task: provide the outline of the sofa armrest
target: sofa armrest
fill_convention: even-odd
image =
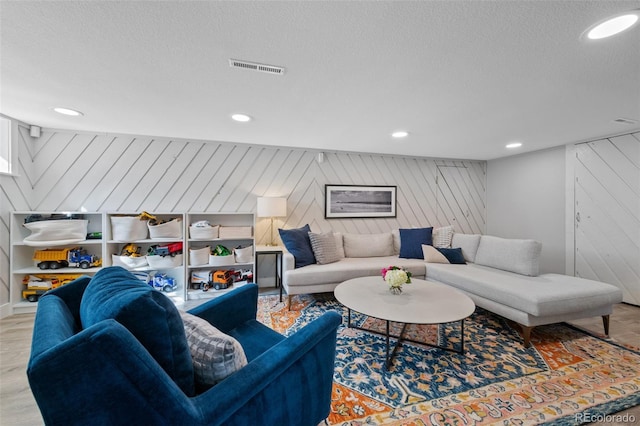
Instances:
[[[287,251],[283,251],[282,275],[281,275],[283,283],[285,288],[288,288],[287,277],[286,271],[290,271],[295,269],[295,260],[294,255]]]
[[[223,295],[211,300],[188,311],[188,313],[192,314],[204,319],[221,331],[226,333],[240,324],[256,318],[257,312],[258,287],[254,282],[235,289]]]

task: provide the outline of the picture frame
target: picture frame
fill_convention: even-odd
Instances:
[[[397,186],[351,185],[343,185],[325,184],[325,219],[354,218],[395,218],[397,215]]]

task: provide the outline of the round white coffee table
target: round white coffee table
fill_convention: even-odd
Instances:
[[[443,284],[417,279],[412,279],[412,283],[404,285],[402,294],[396,296],[390,292],[388,286],[380,276],[371,276],[347,280],[336,287],[334,293],[337,300],[348,309],[348,327],[357,328],[378,334],[383,334],[376,331],[351,325],[351,310],[386,321],[386,361],[386,367],[390,367],[393,358],[402,341],[406,341],[431,346],[450,351],[460,353],[464,352],[464,319],[471,315],[475,310],[475,304],[469,297],[457,289]],[[460,348],[444,347],[428,343],[404,339],[403,335],[407,324],[441,324],[460,321],[461,337]],[[391,336],[389,330],[390,322],[404,323],[400,336]],[[396,338],[397,342],[390,354],[390,337]]]

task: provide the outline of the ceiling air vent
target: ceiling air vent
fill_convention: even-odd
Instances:
[[[278,75],[284,74],[286,68],[277,66],[257,63],[233,59],[229,59],[229,63],[230,67],[234,68],[238,68],[248,70],[261,72]]]
[[[633,125],[638,123],[638,121],[636,120],[625,118],[616,118],[618,119],[614,119],[613,121],[620,124],[624,124]]]

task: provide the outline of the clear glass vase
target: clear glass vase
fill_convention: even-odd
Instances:
[[[395,287],[391,286],[390,286],[389,290],[392,294],[396,295],[400,295],[402,292],[402,286]]]

